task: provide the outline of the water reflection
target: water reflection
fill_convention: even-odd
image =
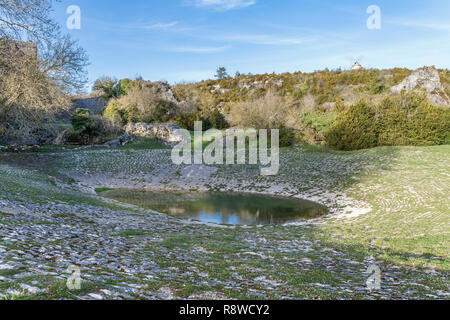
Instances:
[[[102,193],[102,196],[109,197],[120,201],[163,212],[180,217],[186,217],[205,222],[233,225],[256,225],[279,224],[300,220],[305,220],[319,217],[328,213],[326,208],[313,202],[297,199],[248,194],[226,193],[192,193],[158,192],[131,190],[114,190]]]

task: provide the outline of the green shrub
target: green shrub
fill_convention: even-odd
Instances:
[[[425,97],[414,93],[394,98],[387,98],[378,105],[370,106],[363,102],[350,107],[344,112],[339,114],[336,120],[326,135],[328,145],[334,149],[341,150],[352,150],[368,148],[379,146],[418,145],[436,145],[445,144],[448,140],[450,129],[450,109],[431,105],[427,103]]]
[[[450,108],[443,108],[434,106],[428,103],[422,103],[410,117],[407,123],[407,135],[408,143],[412,145],[439,145],[447,143],[450,132]]]
[[[179,113],[174,122],[180,126],[181,128],[186,129],[192,131],[194,131],[194,125],[195,121],[202,121],[201,115],[199,111],[198,110],[194,110],[194,111]]]
[[[124,124],[125,122],[125,118],[123,113],[119,108],[117,101],[112,101],[112,102],[108,104],[103,113],[103,117],[114,123],[120,124]]]
[[[396,98],[388,98],[374,108],[377,114],[376,120],[379,131],[378,145],[382,146],[405,145],[435,145],[444,144],[449,133],[450,113],[449,109],[431,105],[426,101],[426,97],[421,94],[412,93]]]
[[[71,118],[72,130],[66,133],[65,138],[67,142],[74,144],[85,144],[96,143],[100,144],[113,139],[122,131],[121,126],[119,126],[105,118],[98,115],[92,115],[88,109],[76,109]]]
[[[80,134],[86,134],[90,136],[93,136],[99,127],[99,122],[96,118],[92,117],[90,110],[86,109],[80,109],[80,108],[75,110],[75,111],[71,118],[71,123],[74,130]]]
[[[126,94],[127,94],[132,82],[130,79],[126,78],[125,79],[121,79],[117,85],[117,89],[119,96]]]
[[[406,131],[408,116],[407,108],[398,101],[389,98],[384,100],[378,105],[374,107],[376,114],[376,121],[379,133],[378,136],[378,141],[377,145],[390,146],[407,145],[408,141]]]
[[[378,133],[375,121],[375,114],[371,108],[364,102],[359,102],[359,103],[349,108],[343,113],[340,114],[326,135],[328,145],[334,149],[348,151],[376,147],[378,143]]]
[[[279,131],[279,143],[280,147],[288,147],[293,145],[296,140],[296,134],[295,130],[288,128],[287,128],[284,126],[280,126]]]
[[[377,76],[377,72],[373,71],[375,70],[370,70],[368,74],[366,75],[365,84],[365,89],[368,93],[376,95],[382,93],[385,89],[385,85],[383,84],[381,79]]]
[[[170,101],[161,99],[158,99],[152,102],[152,108],[138,115],[138,118],[136,122],[155,123],[162,123],[170,121],[176,117],[177,108],[176,104]]]
[[[116,79],[109,77],[103,77],[98,79],[94,82],[93,89],[95,91],[103,92],[102,93],[102,97],[107,101],[111,100],[110,99],[119,97],[120,93],[118,85],[118,81]]]
[[[218,130],[229,128],[229,125],[224,115],[216,108],[214,110],[209,113],[206,119],[207,123],[208,121],[208,126],[211,128],[220,129]]]
[[[322,133],[326,133],[337,118],[337,113],[333,112],[327,113],[315,110],[316,111],[311,111],[304,114],[301,119],[302,123],[315,130]]]

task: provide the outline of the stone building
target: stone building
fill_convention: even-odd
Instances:
[[[352,68],[352,70],[359,70],[363,69],[361,65],[357,60],[353,65]]]

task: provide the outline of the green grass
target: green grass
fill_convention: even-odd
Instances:
[[[118,236],[125,237],[143,236],[147,235],[149,233],[144,230],[132,229],[127,229],[129,230],[124,230],[118,233]]]
[[[0,218],[6,217],[10,215],[9,214],[2,212],[0,212]]]
[[[43,173],[31,172],[24,169],[14,168],[7,166],[0,166],[0,199],[6,194],[10,194],[18,200],[25,201],[32,201],[41,204],[51,201],[75,205],[79,203],[96,207],[104,207],[112,209],[121,209],[122,207],[118,205],[109,203],[88,195],[82,194],[68,187],[62,190],[56,183],[55,179]]]
[[[67,284],[65,280],[60,280],[53,283],[47,287],[47,291],[39,294],[26,297],[26,296],[22,298],[25,300],[30,300],[28,299],[37,300],[45,300],[68,299],[76,299],[77,296],[82,296],[96,291],[102,288],[105,288],[106,286],[99,282],[95,282],[81,281],[81,289],[77,290],[70,290],[67,288]]]
[[[121,147],[118,149],[125,150],[146,150],[165,149],[170,149],[170,147],[164,146],[161,142],[156,139],[152,138],[138,137],[136,140]]]
[[[108,191],[114,190],[114,189],[103,187],[101,188],[96,188],[95,191],[96,193],[100,193]]]

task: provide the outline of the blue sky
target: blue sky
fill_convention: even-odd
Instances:
[[[83,45],[90,57],[89,77],[91,82],[100,76],[107,75],[119,78],[141,76],[151,81],[164,80],[172,83],[196,81],[213,77],[217,66],[224,66],[233,75],[238,69],[241,73],[290,72],[298,71],[309,72],[322,69],[349,68],[354,60],[360,58],[363,66],[377,68],[405,67],[415,68],[427,65],[448,68],[450,60],[450,1],[436,0],[381,1],[345,0],[170,0],[163,1],[155,0],[63,0],[55,6],[55,17],[65,26],[68,15],[65,10],[71,5],[78,5],[81,10],[81,30],[66,30]],[[380,6],[382,22],[380,30],[369,30],[365,24],[369,16],[366,11],[370,5]]]

